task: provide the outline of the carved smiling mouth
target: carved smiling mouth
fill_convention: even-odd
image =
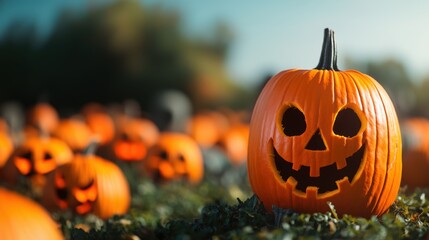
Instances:
[[[360,167],[365,153],[365,144],[351,156],[346,158],[347,166],[341,169],[337,169],[336,163],[320,168],[320,173],[319,177],[310,177],[310,167],[302,165],[298,171],[292,169],[293,163],[284,160],[278,153],[273,144],[272,149],[274,156],[274,163],[279,174],[285,182],[291,177],[295,179],[297,183],[295,189],[305,193],[307,188],[308,187],[313,186],[318,188],[318,194],[320,194],[336,190],[338,189],[336,182],[345,178],[347,176],[349,183],[353,182],[354,178]]]

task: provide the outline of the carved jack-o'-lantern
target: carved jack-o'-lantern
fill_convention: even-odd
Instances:
[[[85,155],[77,154],[72,161],[56,169],[51,176],[50,184],[45,186],[43,203],[47,206],[51,208],[70,209],[81,215],[92,213],[103,219],[108,218],[115,214],[123,214],[128,210],[130,202],[130,194],[127,180],[120,169],[113,163],[92,154]]]
[[[13,182],[17,180],[18,174],[27,177],[30,181],[35,194],[39,195],[42,188],[45,184],[46,180],[46,174],[51,173],[55,168],[72,160],[73,153],[66,143],[59,139],[51,137],[32,137],[25,140],[25,141],[16,151],[11,160],[11,164],[7,164],[13,168],[8,167],[8,172],[4,174],[6,178]]]
[[[71,150],[65,142],[56,138],[50,137],[34,137],[26,139],[23,145],[18,148],[16,153],[13,158],[13,162],[16,167],[22,175],[26,176],[39,175],[43,175],[48,173],[54,170],[58,166],[66,163],[70,161],[73,154]]]
[[[337,69],[334,37],[332,30],[326,29],[320,64],[314,70],[302,70],[296,69],[283,71],[272,77],[259,95],[251,118],[249,144],[248,170],[250,182],[253,190],[270,211],[273,204],[283,208],[291,208],[300,212],[323,212],[328,211],[327,201],[332,202],[340,215],[345,214],[367,217],[374,215],[380,215],[386,212],[397,196],[401,177],[401,137],[398,121],[392,102],[383,88],[372,77],[353,70],[341,71]]]
[[[153,147],[144,163],[145,171],[156,181],[165,181],[178,180],[182,179],[192,183],[198,183],[202,179],[204,171],[202,154],[197,143],[193,139],[186,135],[178,133],[170,133],[166,132],[161,134],[158,143]]]
[[[147,119],[139,118],[127,118],[122,120],[118,131],[118,135],[117,139],[113,142],[113,149],[115,154],[118,159],[125,161],[139,161],[143,160],[146,156],[149,148],[154,145],[157,141],[159,136],[159,131],[156,125],[151,121]]]

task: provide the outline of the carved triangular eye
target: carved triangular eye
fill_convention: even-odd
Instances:
[[[343,108],[343,109],[339,111],[336,117],[333,128],[333,132],[337,135],[342,136],[349,138],[356,136],[360,129],[362,124],[360,119],[357,113],[351,108]]]
[[[185,159],[183,155],[181,154],[178,155],[178,160],[182,162],[185,162]]]
[[[47,152],[47,153],[44,154],[43,160],[45,161],[49,161],[53,159],[53,158],[51,154]]]
[[[298,136],[304,133],[306,129],[306,123],[304,114],[298,108],[294,106],[291,106],[285,110],[282,117],[281,122],[284,134],[287,136]]]

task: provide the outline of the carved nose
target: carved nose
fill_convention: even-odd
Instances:
[[[323,138],[320,132],[320,128],[319,130],[318,128],[311,138],[307,144],[305,148],[305,149],[310,150],[326,150],[326,148],[325,144],[323,140]]]

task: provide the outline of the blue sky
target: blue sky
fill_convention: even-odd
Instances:
[[[429,73],[429,1],[423,0],[381,0],[377,1],[363,0],[357,1],[341,0],[308,1],[298,0],[247,1],[221,0],[213,1],[191,0],[141,0],[148,4],[160,4],[169,9],[178,9],[181,13],[184,28],[191,34],[200,35],[209,34],[214,24],[220,21],[228,23],[234,32],[235,37],[227,63],[230,74],[242,84],[253,84],[265,74],[291,68],[312,68],[318,63],[324,28],[328,27],[335,30],[339,55],[339,67],[342,67],[346,57],[361,60],[369,59],[376,60],[391,57],[402,59],[414,77],[419,78]],[[81,0],[0,0],[0,34],[11,21],[18,19],[35,22],[44,34],[48,32],[59,11],[65,6],[76,10],[83,9],[97,1]]]

